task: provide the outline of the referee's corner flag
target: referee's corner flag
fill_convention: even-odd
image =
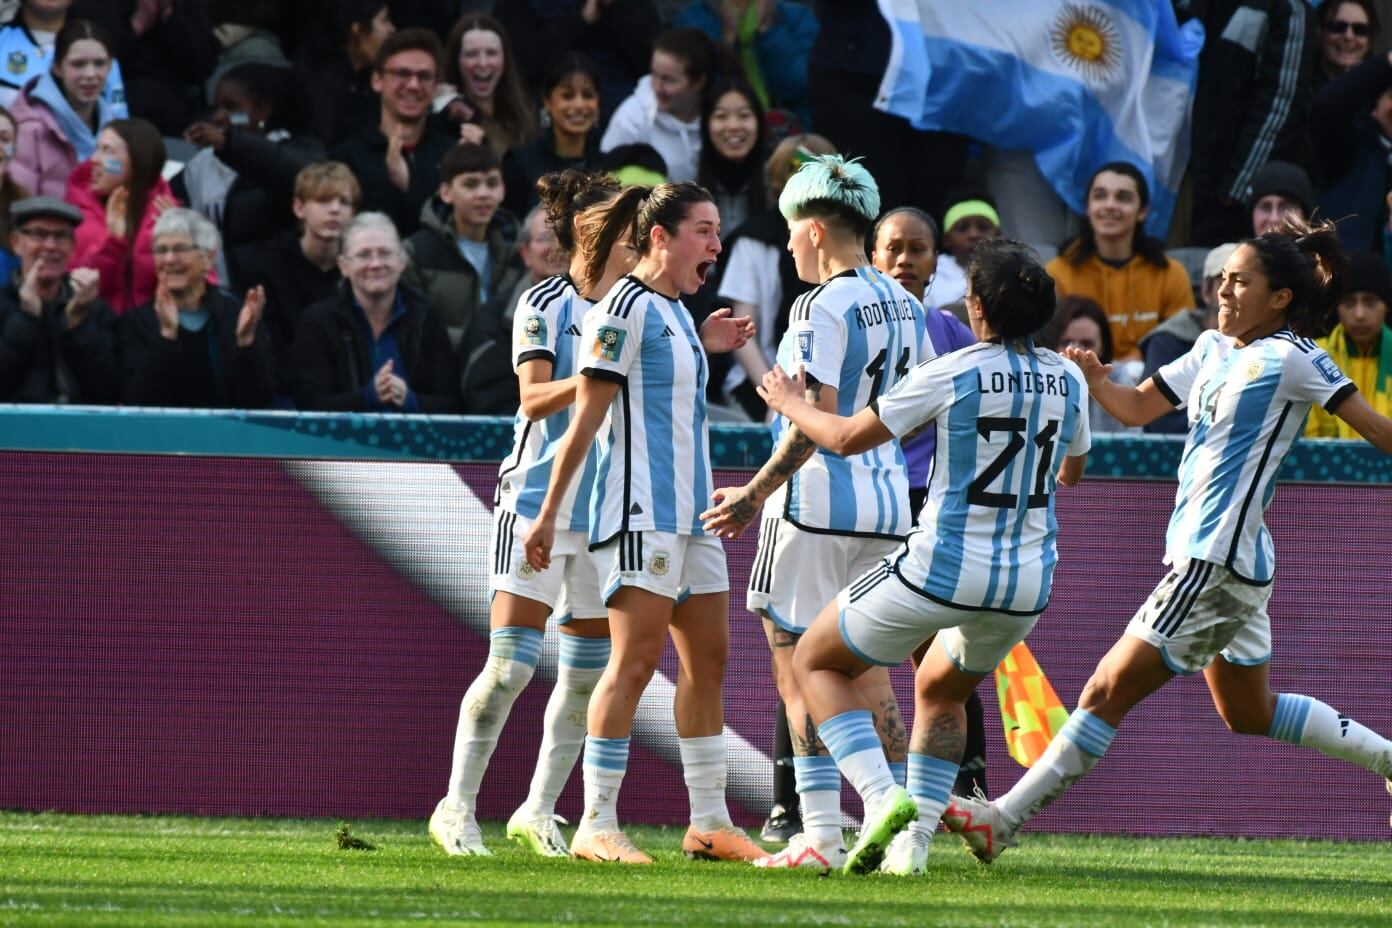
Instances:
[[[1006,744],[1012,757],[1023,766],[1030,767],[1037,761],[1055,735],[1069,718],[1069,713],[1062,705],[1050,683],[1026,644],[1021,640],[995,669],[997,693]]]

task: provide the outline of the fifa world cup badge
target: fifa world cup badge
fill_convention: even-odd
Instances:
[[[598,331],[595,345],[593,351],[594,357],[617,363],[626,334],[623,330],[606,326],[601,326]]]
[[[649,565],[649,571],[655,576],[664,576],[668,573],[670,565],[669,554],[664,551],[653,552]]]
[[[546,336],[546,324],[544,318],[538,315],[532,315],[526,319],[523,329],[523,344],[540,345],[544,344]]]
[[[24,74],[28,67],[27,56],[22,52],[17,50],[11,52],[8,57],[6,64],[6,68],[9,73],[13,75],[20,75]]]
[[[797,332],[797,352],[799,360],[808,361],[812,360],[813,348],[813,339],[814,333],[810,331]]]

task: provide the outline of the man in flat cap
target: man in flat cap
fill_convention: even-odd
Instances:
[[[20,257],[20,267],[0,289],[0,403],[116,403],[120,395],[120,370],[116,355],[115,314],[98,296],[98,271],[91,269],[69,269],[74,245],[74,230],[83,218],[77,209],[58,198],[39,196],[16,201],[11,207],[11,250]]]

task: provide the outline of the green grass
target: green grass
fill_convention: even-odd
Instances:
[[[767,873],[745,865],[686,862],[679,850],[681,831],[635,827],[631,836],[657,859],[649,868],[537,859],[505,842],[498,824],[484,828],[496,856],[490,859],[449,859],[430,842],[423,822],[367,821],[353,823],[351,833],[376,845],[376,851],[338,849],[335,821],[0,813],[0,925],[383,925],[437,923],[705,926],[710,925],[1126,925],[1388,925],[1392,918],[1392,850],[1386,845],[1296,841],[1171,840],[1030,836],[989,869],[968,858],[952,835],[938,835],[925,879],[821,877],[808,871]]]

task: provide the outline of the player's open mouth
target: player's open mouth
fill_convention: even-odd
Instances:
[[[700,284],[704,287],[709,271],[715,262],[707,261],[699,264],[696,269],[696,273]]]

